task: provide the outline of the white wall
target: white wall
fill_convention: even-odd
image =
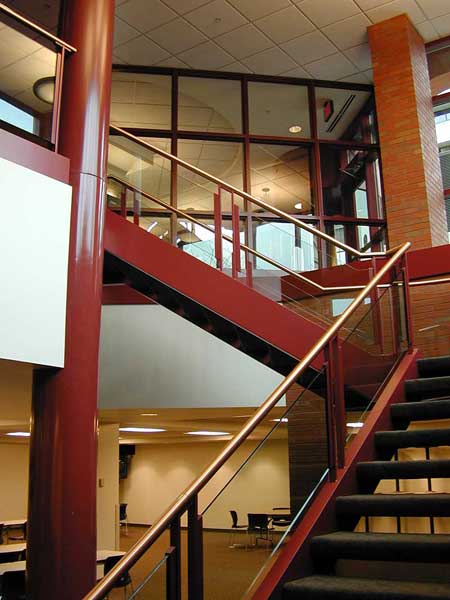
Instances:
[[[161,445],[137,445],[135,455],[131,460],[128,478],[120,482],[121,494],[121,501],[128,503],[128,512],[129,522],[149,524],[153,523],[188,485],[220,451],[222,443],[200,443]],[[229,528],[231,524],[230,509],[237,510],[240,522],[247,524],[247,513],[269,512],[275,506],[290,506],[288,451],[286,439],[268,443],[249,463],[205,515],[204,526],[214,528]],[[205,506],[225,484],[254,446],[248,442],[239,450],[212,481],[200,498],[200,507]]]
[[[118,530],[119,524],[118,520],[119,490],[119,432],[117,424],[99,426],[97,466],[97,549],[113,549],[118,548]]]
[[[0,521],[27,518],[28,485],[29,465],[29,443],[2,443],[0,445],[0,479],[1,483],[0,504]]]
[[[0,358],[60,367],[64,366],[65,321],[68,254],[71,202],[71,187],[61,182],[4,159],[0,157],[0,279],[3,283],[0,298]]]
[[[283,379],[279,374],[163,307],[154,305],[137,306],[103,306],[102,313],[100,368],[100,408],[192,407],[259,406]]]

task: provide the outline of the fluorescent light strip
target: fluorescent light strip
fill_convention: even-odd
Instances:
[[[230,435],[230,433],[228,432],[218,431],[214,431],[198,430],[200,431],[195,431],[185,432],[185,435],[189,435],[208,436],[219,436]]]
[[[278,418],[271,420],[274,422],[279,422],[286,423],[288,422],[288,418],[286,417],[282,417],[284,418]]]
[[[156,413],[141,413],[141,416],[158,416],[158,414]]]
[[[20,431],[16,432],[10,432],[5,435],[16,437],[30,437],[30,432],[27,432]]]
[[[122,432],[137,433],[152,433],[163,432],[167,430],[160,428],[155,428],[135,427],[123,427],[118,430]]]

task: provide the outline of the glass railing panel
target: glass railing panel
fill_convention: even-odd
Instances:
[[[326,477],[328,470],[328,455],[325,376],[323,371],[309,371],[307,388],[295,383],[261,423],[200,494],[199,502],[203,516],[203,539],[205,600],[226,600],[230,598],[241,598],[265,564],[286,544],[293,530],[294,523],[298,523],[305,508]]]
[[[428,357],[450,355],[450,282],[443,282],[424,285],[415,285],[410,287],[412,319],[414,334],[414,344],[420,348],[423,356]]]
[[[404,293],[404,288],[401,282],[395,282],[391,285],[377,288],[355,312],[340,334],[342,349],[342,366],[343,370],[347,431],[349,436],[357,432],[374,404],[383,384],[398,360],[408,347]]]
[[[54,86],[57,58],[57,49],[52,43],[37,35],[33,30],[18,25],[8,17],[0,12],[0,126],[37,137],[50,143],[52,137],[52,125]]]

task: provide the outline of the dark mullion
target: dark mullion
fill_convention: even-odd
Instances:
[[[321,167],[320,146],[317,138],[318,136],[316,102],[315,87],[311,84],[308,89],[311,134],[314,139],[312,163],[313,175],[313,185],[315,201],[315,213],[319,216],[318,229],[325,234],[325,224],[323,220],[324,212],[323,195],[322,184]],[[327,244],[325,240],[320,239],[318,242],[319,258],[319,268],[325,268],[327,265]]]
[[[178,121],[178,76],[175,72],[172,77],[172,82],[171,99],[172,103],[171,118],[171,153],[176,156],[178,156],[178,141],[177,137]],[[178,205],[177,198],[178,188],[177,184],[178,168],[177,164],[172,161],[171,166],[171,190],[170,195],[171,201],[171,205],[176,208]],[[170,216],[170,239],[172,245],[176,245],[178,217],[176,213],[172,212]]]

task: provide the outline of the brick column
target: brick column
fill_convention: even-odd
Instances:
[[[369,27],[369,41],[371,49],[383,171],[387,223],[390,247],[411,240],[414,249],[444,244],[448,243],[443,198],[442,182],[433,116],[430,85],[424,43],[406,15],[401,15]]]

